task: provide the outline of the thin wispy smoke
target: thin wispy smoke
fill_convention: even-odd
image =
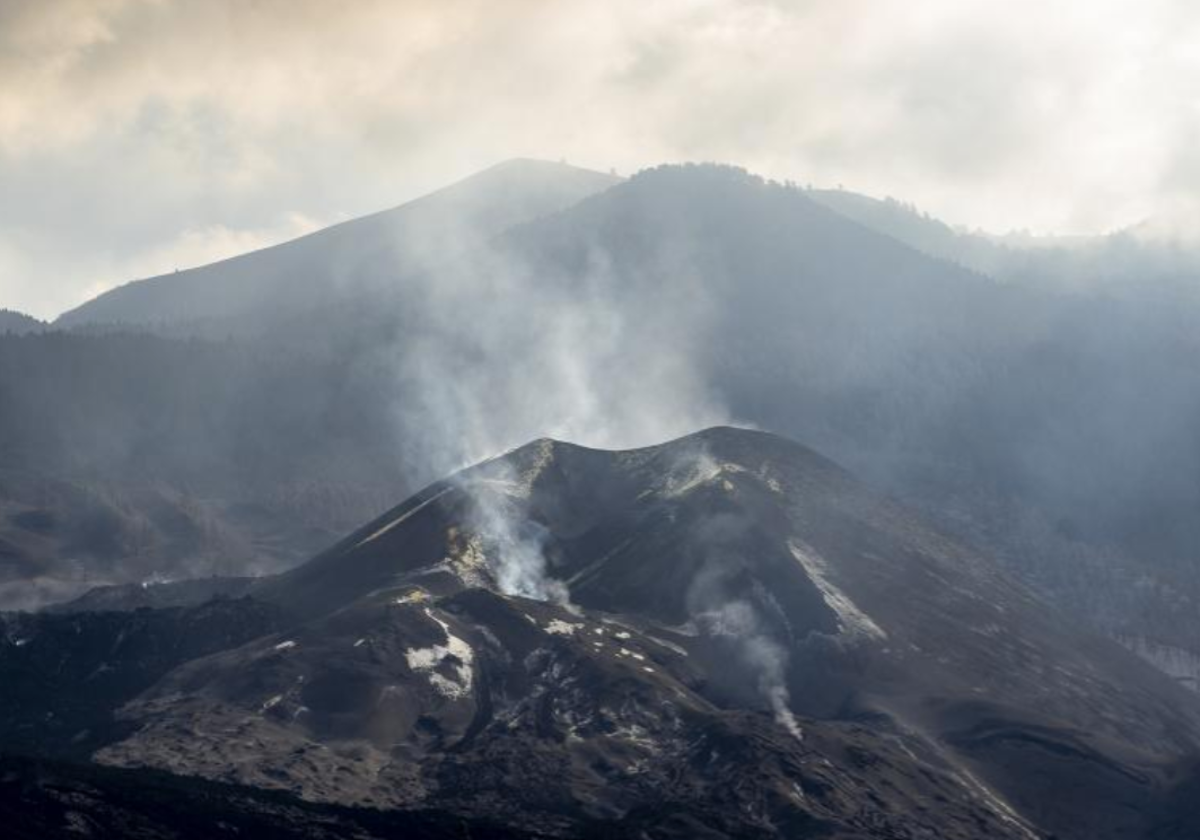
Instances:
[[[747,532],[756,526],[749,516],[724,512],[709,517],[694,529],[689,549],[701,553],[702,562],[688,589],[685,600],[693,622],[700,632],[733,648],[733,671],[752,679],[756,696],[769,706],[777,722],[798,739],[804,736],[791,708],[791,695],[788,686],[789,652],[780,639],[780,627],[767,620],[766,615],[777,615],[780,611],[772,596],[757,583],[750,586],[735,582],[752,560],[741,554]],[[667,491],[677,494],[692,492],[701,485],[723,481],[720,463],[703,447],[697,447],[679,458],[670,468]]]
[[[693,356],[706,328],[702,299],[686,300],[669,290],[647,290],[648,306],[679,311],[671,326],[662,317],[649,317],[621,297],[623,287],[612,279],[602,259],[596,258],[583,275],[567,278],[547,274],[496,247],[447,262],[442,256],[409,317],[420,331],[401,335],[394,356],[397,387],[396,414],[401,444],[421,443],[408,456],[436,473],[484,458],[542,436],[593,446],[620,448],[648,445],[726,420],[727,415],[694,365]]]
[[[513,465],[501,458],[486,464],[486,480],[476,476],[462,478],[458,486],[472,499],[468,526],[479,539],[490,571],[498,588],[502,593],[570,606],[570,594],[566,584],[552,576],[545,550],[547,531],[530,516],[528,478],[518,475]]]
[[[731,640],[736,648],[740,667],[746,668],[754,675],[757,692],[769,705],[777,722],[797,738],[803,738],[802,731],[790,707],[791,697],[786,682],[789,657],[787,650],[766,633],[762,619],[757,609],[748,600],[736,599],[700,613],[695,618],[701,631],[713,637]]]
[[[660,274],[650,265],[639,293],[649,302],[649,308],[631,305],[629,288],[615,278],[600,250],[589,256],[583,273],[567,278],[548,271],[500,242],[467,251],[451,243],[470,241],[470,231],[455,231],[451,223],[407,253],[425,272],[418,295],[401,302],[411,310],[402,317],[419,328],[401,332],[388,357],[394,371],[396,445],[418,474],[435,477],[543,437],[615,450],[650,445],[728,420],[728,413],[710,391],[693,357],[707,334],[706,301],[700,292],[679,288],[689,268],[677,258]],[[491,549],[488,558],[501,591],[566,604],[570,593],[551,575],[543,549],[544,536],[527,514],[530,478],[497,461],[488,465],[488,482],[466,481],[463,486],[473,499],[474,526]],[[679,316],[666,321],[660,314],[673,309]]]

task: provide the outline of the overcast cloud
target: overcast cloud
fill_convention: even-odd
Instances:
[[[904,198],[949,221],[996,230],[1099,232],[1155,215],[1185,218],[1200,184],[1200,6],[1187,0],[824,0],[605,0],[446,0],[336,3],[311,0],[0,0],[0,302],[47,318],[120,281],[205,262],[302,233],[314,227],[395,204],[506,157],[542,157],[625,173],[666,160],[715,160],[740,164],[766,175]]]

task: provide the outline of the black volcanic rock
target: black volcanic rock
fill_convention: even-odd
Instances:
[[[309,563],[252,587],[251,596],[295,618],[266,635],[180,665],[119,713],[130,734],[100,748],[97,760],[291,792],[309,801],[395,809],[434,808],[527,830],[575,837],[602,824],[620,836],[674,837],[1119,838],[1182,836],[1198,827],[1185,805],[1200,737],[1200,701],[1129,654],[1070,625],[980,557],[864,487],[836,465],[797,444],[766,434],[720,427],[658,447],[613,453],[542,440],[435,484]]]
[[[262,840],[366,840],[381,838],[416,837],[432,840],[537,840],[537,836],[438,812],[383,812],[307,803],[282,794],[182,778],[151,771],[123,770],[0,756],[0,822],[8,840],[46,840],[85,837],[119,840],[207,840],[219,836],[250,837]]]
[[[138,584],[111,585],[94,587],[75,599],[47,606],[40,611],[45,614],[100,612],[123,612],[146,608],[155,609],[197,606],[215,600],[241,597],[256,584],[256,579],[249,577],[214,577],[187,579],[170,582],[149,582]]]
[[[180,664],[257,638],[285,624],[282,612],[271,604],[245,599],[215,601],[189,608],[70,614],[0,614],[0,751],[80,759],[129,730],[114,720],[114,712]]]

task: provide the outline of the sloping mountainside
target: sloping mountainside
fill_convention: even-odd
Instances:
[[[196,609],[276,616],[268,633],[181,664],[127,702],[115,692],[102,698],[110,721],[95,757],[102,764],[154,769],[298,795],[308,802],[393,809],[424,808],[556,836],[580,836],[601,826],[613,837],[1184,838],[1200,829],[1187,805],[1200,738],[1200,700],[1128,652],[1076,628],[977,554],[864,487],[839,467],[797,444],[760,432],[716,428],[659,447],[612,452],[541,440],[436,483],[308,563],[252,586],[249,597],[166,612],[197,628]],[[34,700],[4,717],[8,733],[38,714],[40,675],[13,674],[23,651],[60,643],[79,676],[97,659],[128,656],[99,638],[82,654],[69,645],[65,622],[94,621],[83,615],[43,616],[10,632],[0,655],[0,678]],[[102,614],[109,623],[152,620],[158,611]]]
[[[536,835],[434,812],[384,812],[307,803],[278,793],[174,777],[162,773],[123,770],[0,757],[0,817],[9,840],[40,840],[85,837],[119,840],[205,840],[225,836],[261,838],[265,840],[379,840],[412,837],[427,840],[538,840]]]
[[[1196,307],[1200,301],[1194,279],[1200,270],[1200,250],[1191,238],[1179,235],[1187,226],[1155,218],[1105,235],[1043,236],[1016,232],[1000,235],[960,230],[893,198],[879,199],[843,190],[807,189],[806,194],[817,202],[873,230],[888,235],[928,255],[947,260],[1002,281],[1018,283],[1045,290],[1120,298],[1140,306],[1151,300],[1161,305]]]
[[[207,498],[193,490],[175,488],[168,483],[89,479],[61,479],[31,470],[0,470],[0,610],[68,599],[111,581],[138,580],[135,589],[145,597],[156,589],[144,585],[181,577],[269,573],[294,565],[340,536],[349,525],[344,510],[339,511],[337,487],[315,488],[270,503]],[[305,522],[306,512],[324,503],[330,506]],[[367,494],[352,493],[352,502]],[[367,510],[384,507],[375,502]]]
[[[60,328],[110,324],[149,325],[171,332],[213,333],[221,337],[233,331],[260,329],[264,317],[328,306],[344,295],[359,294],[393,283],[420,267],[423,261],[488,238],[513,225],[566,207],[617,182],[618,178],[570,166],[534,160],[512,160],[493,167],[438,192],[387,211],[348,221],[282,244],[203,267],[129,283],[62,315],[54,324]]]
[[[1022,261],[1036,258],[1036,254],[1027,254],[1023,249],[1008,244],[1004,239],[960,231],[943,222],[893,198],[879,199],[840,189],[807,189],[806,194],[815,201],[868,228],[891,237],[923,253],[955,263],[990,277],[1007,280],[1015,277]]]
[[[17,613],[0,616],[0,669],[4,676],[4,690],[0,695],[0,715],[3,751],[79,760],[87,759],[91,752],[129,730],[115,722],[113,711],[150,687],[173,668],[192,659],[239,645],[286,626],[283,612],[271,605],[249,599],[215,599],[195,606],[152,610],[90,612],[64,616]]]
[[[5,309],[0,309],[0,334],[12,333],[19,334],[41,330],[47,327],[45,323],[23,313]]]

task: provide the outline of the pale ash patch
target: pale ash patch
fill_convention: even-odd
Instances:
[[[837,617],[841,632],[847,635],[876,639],[887,639],[887,633],[855,605],[852,600],[830,581],[828,565],[816,553],[805,549],[802,545],[794,541],[789,541],[788,546],[793,556],[802,566],[822,595],[824,601]]]
[[[525,495],[523,486],[519,481],[509,478],[489,476],[473,476],[463,481],[463,487],[469,491],[479,486],[490,488],[510,497],[521,497]]]
[[[393,604],[400,606],[407,605],[424,603],[430,600],[430,596],[425,591],[418,588],[410,591],[393,599]]]
[[[1186,649],[1157,642],[1142,637],[1117,635],[1114,640],[1133,652],[1186,687],[1200,691],[1200,656]]]
[[[355,548],[360,547],[374,540],[390,531],[410,518],[454,489],[450,487],[446,487],[433,496],[382,527],[356,544]]]
[[[460,699],[470,694],[473,684],[473,650],[469,644],[452,633],[448,624],[441,621],[426,607],[425,615],[438,624],[447,638],[446,644],[405,651],[408,667],[415,672],[426,673],[432,686],[443,695],[451,699]],[[436,670],[447,664],[454,676],[449,678]]]
[[[538,444],[532,464],[519,476],[518,489],[522,496],[527,498],[531,495],[533,486],[537,479],[554,460],[554,443],[550,440],[542,440]]]
[[[618,739],[651,753],[656,753],[660,751],[659,745],[650,731],[644,727],[637,724],[630,723],[622,726],[614,727],[613,731],[606,736],[609,738]]]
[[[705,452],[700,452],[679,466],[682,467],[668,474],[660,491],[662,495],[668,498],[678,498],[717,479],[722,473],[725,465],[720,464]]]
[[[558,619],[554,619],[549,622],[545,628],[546,632],[551,634],[568,636],[573,634],[585,625],[579,624],[574,624]]]
[[[536,442],[531,463],[520,475],[514,475],[510,466],[505,463],[503,473],[499,476],[472,476],[470,482],[491,485],[510,497],[527,498],[531,496],[533,486],[537,479],[554,460],[554,441],[547,439]],[[516,450],[511,449],[493,459],[489,463],[499,462]]]
[[[655,636],[645,636],[645,638],[657,645],[673,652],[681,657],[685,657],[689,656],[688,651],[682,647],[674,643]]]
[[[995,814],[1004,822],[1018,830],[1021,834],[1030,840],[1037,840],[1040,836],[1037,832],[1033,831],[1017,812],[1005,801],[970,772],[960,767],[951,775],[980,800]]]
[[[447,554],[442,563],[449,571],[469,586],[483,586],[487,584],[490,574],[488,559],[483,549],[483,543],[480,535],[474,533],[465,539],[456,527],[452,527],[447,534]]]
[[[720,482],[719,486],[727,493],[735,492],[736,487],[729,477],[741,473],[750,473],[745,466],[732,462],[719,462],[706,452],[701,452],[681,462],[668,474],[664,482],[656,491],[665,498],[677,498],[685,495],[700,487]]]

